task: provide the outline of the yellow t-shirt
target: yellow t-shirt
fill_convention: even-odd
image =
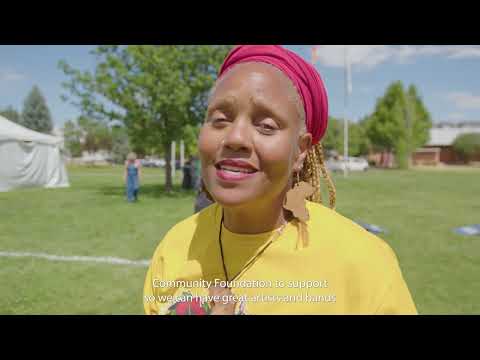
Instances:
[[[416,314],[417,310],[404,280],[395,254],[387,243],[336,212],[317,203],[307,202],[310,218],[308,222],[309,243],[307,247],[298,246],[298,229],[293,223],[288,223],[279,237],[275,237],[275,231],[252,235],[236,234],[223,227],[222,236],[225,263],[229,279],[236,275],[264,246],[271,239],[277,238],[231,285],[237,304],[237,313],[246,314]],[[147,314],[190,313],[208,313],[208,285],[222,285],[219,281],[225,280],[218,238],[222,207],[215,203],[177,224],[167,233],[155,252],[145,280],[144,291],[144,309]]]

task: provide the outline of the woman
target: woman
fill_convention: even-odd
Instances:
[[[327,95],[320,77],[314,68],[294,53],[279,46],[238,46],[231,51],[221,68],[209,102],[206,118],[199,136],[203,189],[215,203],[174,226],[166,235],[156,250],[146,277],[144,292],[144,305],[146,314],[416,314],[416,309],[404,280],[395,255],[385,242],[334,211],[335,191],[324,164],[321,140],[327,128],[328,110]],[[329,195],[329,208],[323,205],[320,186],[321,179],[326,183]]]
[[[127,202],[133,202],[138,200],[139,181],[141,174],[141,163],[137,160],[137,156],[134,152],[130,152],[127,156],[125,163],[124,175],[124,179],[126,186]]]

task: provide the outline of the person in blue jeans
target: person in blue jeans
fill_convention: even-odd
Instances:
[[[133,202],[138,200],[139,181],[141,176],[141,164],[137,157],[135,153],[132,152],[127,155],[127,159],[125,162],[125,167],[124,178],[126,186],[126,193],[128,202]]]

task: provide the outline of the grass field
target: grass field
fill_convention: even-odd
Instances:
[[[334,176],[338,194],[337,211],[350,218],[379,225],[387,229],[389,234],[382,236],[395,251],[420,314],[480,314],[480,237],[464,237],[453,233],[451,228],[480,222],[480,170],[436,171],[421,170],[409,171],[392,170],[353,174],[346,179],[339,175]],[[130,204],[125,201],[120,168],[74,168],[69,169],[71,187],[64,189],[25,189],[0,194],[0,251],[21,252],[39,252],[57,255],[100,256],[112,256],[134,260],[149,259],[165,232],[178,221],[192,214],[194,193],[180,190],[178,186],[181,175],[177,175],[177,190],[172,196],[163,192],[164,175],[162,169],[144,169],[144,179],[138,204]],[[146,267],[80,262],[59,262],[27,257],[0,257],[0,314],[142,314],[142,294]]]

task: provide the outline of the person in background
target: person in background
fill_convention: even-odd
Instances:
[[[195,190],[199,190],[201,187],[201,165],[200,160],[198,156],[194,155],[191,159],[192,163],[192,183]]]
[[[192,179],[193,183],[197,192],[196,195],[194,207],[194,214],[199,212],[213,203],[212,199],[209,199],[207,195],[203,189],[201,185],[201,165],[199,157],[193,157],[192,164],[192,174],[193,172]]]
[[[206,192],[201,189],[198,189],[196,199],[194,207],[194,214],[200,212],[200,211],[214,203],[213,201],[209,199],[207,194],[206,193]]]
[[[125,162],[124,179],[126,186],[126,193],[128,202],[133,202],[138,200],[138,196],[139,186],[141,175],[141,164],[134,152],[130,152],[127,156],[127,158]]]
[[[183,167],[183,175],[182,188],[185,189],[192,189],[193,187],[192,168],[193,164],[192,163],[192,159],[188,159],[190,160],[186,161]]]

